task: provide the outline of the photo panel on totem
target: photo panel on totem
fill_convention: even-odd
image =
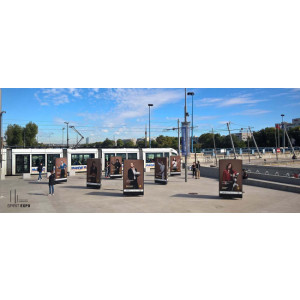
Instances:
[[[123,183],[123,194],[126,195],[144,195],[144,160],[125,160],[124,162]]]
[[[155,165],[155,171],[154,175],[155,179],[155,183],[166,184],[167,184],[168,180],[168,158],[166,157],[157,157],[154,159]]]
[[[122,157],[120,156],[111,156],[110,159],[110,178],[122,178]]]
[[[100,189],[101,187],[101,176],[102,172],[101,159],[96,159],[90,158],[88,159],[87,160],[87,187]]]
[[[62,157],[60,158],[56,158],[55,161],[55,181],[58,182],[66,182],[67,180],[67,175],[68,171],[67,166],[67,158]]]
[[[181,156],[170,156],[170,175],[181,175]]]
[[[242,177],[242,160],[236,159],[220,159],[219,162],[219,196],[221,197],[242,198],[243,194]]]

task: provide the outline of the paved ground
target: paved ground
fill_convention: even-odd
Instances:
[[[41,182],[36,182],[37,176],[32,176],[32,180],[24,180],[20,177],[6,177],[6,181],[0,181],[0,212],[105,212],[152,212],[156,213],[177,212],[252,212],[300,212],[300,194],[291,193],[249,186],[244,186],[245,193],[243,199],[223,199],[218,197],[218,182],[213,179],[203,178],[196,180],[189,177],[188,183],[184,183],[184,177],[170,177],[167,186],[154,184],[153,174],[145,174],[145,195],[136,197],[124,197],[122,191],[122,179],[102,179],[102,190],[86,189],[85,174],[78,174],[74,177],[69,177],[66,183],[55,185],[55,196],[48,196],[48,184],[46,178]],[[19,201],[19,207],[11,207],[14,202],[14,189],[16,189]],[[10,189],[13,195],[10,203]]]

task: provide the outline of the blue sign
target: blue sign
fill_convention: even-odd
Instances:
[[[189,135],[190,129],[190,122],[182,122],[181,132],[182,136],[182,155],[189,155],[190,153],[190,133]]]

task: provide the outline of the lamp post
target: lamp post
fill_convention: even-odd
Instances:
[[[285,130],[283,121],[283,117],[286,115],[282,114],[281,115],[282,119],[282,123],[283,137],[282,136],[283,149],[285,149]]]
[[[149,146],[151,149],[151,130],[150,127],[151,129],[150,124],[150,108],[153,107],[153,104],[148,104],[149,110]]]
[[[186,89],[185,87],[185,100],[184,115],[185,126],[186,126],[187,120],[187,114],[188,116],[187,109],[187,100],[186,95],[187,97]],[[185,182],[187,182],[187,149],[183,150],[185,151]]]
[[[63,127],[62,130],[62,148],[64,144],[64,133],[65,127]]]
[[[193,143],[194,139],[193,132],[194,127],[193,122],[193,100],[194,92],[188,92],[187,94],[188,96],[192,96],[192,136],[191,149],[192,154],[193,152]]]
[[[2,110],[2,93],[0,88],[0,179],[2,179],[2,150],[3,146],[2,137],[2,115],[7,112],[3,111]]]
[[[69,136],[68,132],[69,126],[69,122],[64,122],[67,126],[67,148],[69,148]]]

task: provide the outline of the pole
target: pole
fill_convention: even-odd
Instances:
[[[278,131],[278,148],[280,148],[280,124],[278,124],[278,129],[277,127]]]
[[[25,126],[24,128],[24,139],[23,144],[25,149]]]
[[[214,151],[215,155],[216,167],[217,165],[217,155],[216,146],[215,139],[214,130],[212,127],[213,140],[214,146]]]
[[[69,122],[64,122],[67,126],[67,148],[69,148],[69,129],[68,131],[69,127]]]
[[[236,159],[236,153],[233,141],[230,130],[230,122],[227,123],[227,129],[228,127],[229,134],[231,141],[232,146],[234,153],[234,159]]]
[[[254,142],[256,148],[259,156],[260,159],[261,157],[260,152],[257,145],[255,138],[251,130],[250,126],[249,125],[249,130]]]
[[[65,128],[62,128],[62,148],[64,144],[64,132]]]
[[[186,87],[185,90],[185,107],[184,111],[185,113],[184,118],[186,124],[187,121],[187,102]],[[187,182],[187,152],[185,148],[185,182]]]
[[[180,121],[178,118],[178,155],[180,155]]]
[[[150,105],[149,107],[149,146],[151,149],[151,134],[150,129],[151,131],[150,126]]]
[[[1,179],[2,169],[2,149],[3,145],[2,140],[2,113],[3,115],[2,108],[2,91],[0,88],[0,177]]]
[[[282,113],[281,117],[282,115],[282,129],[283,133],[282,138],[282,143],[284,149],[285,147],[285,128],[283,120],[284,115]]]
[[[297,156],[295,154],[294,148],[288,135],[286,128],[284,128],[285,133],[287,137],[289,143],[292,150],[293,155]]]
[[[248,149],[248,153],[249,165],[250,163],[250,151],[249,142],[250,140],[249,135],[249,131],[247,128],[247,139]]]
[[[69,123],[67,123],[67,148],[69,148],[69,130],[68,132],[69,127]]]
[[[1,179],[2,169],[2,91],[0,88],[0,177]]]
[[[147,148],[147,123],[145,126],[145,148]]]
[[[193,135],[193,131],[194,127],[193,120],[194,111],[193,106],[193,93],[192,96],[192,150],[191,148],[192,151],[191,152],[193,153],[193,142],[194,140]]]
[[[278,161],[277,145],[277,140],[276,131],[277,129],[275,125],[275,146],[276,160]]]

